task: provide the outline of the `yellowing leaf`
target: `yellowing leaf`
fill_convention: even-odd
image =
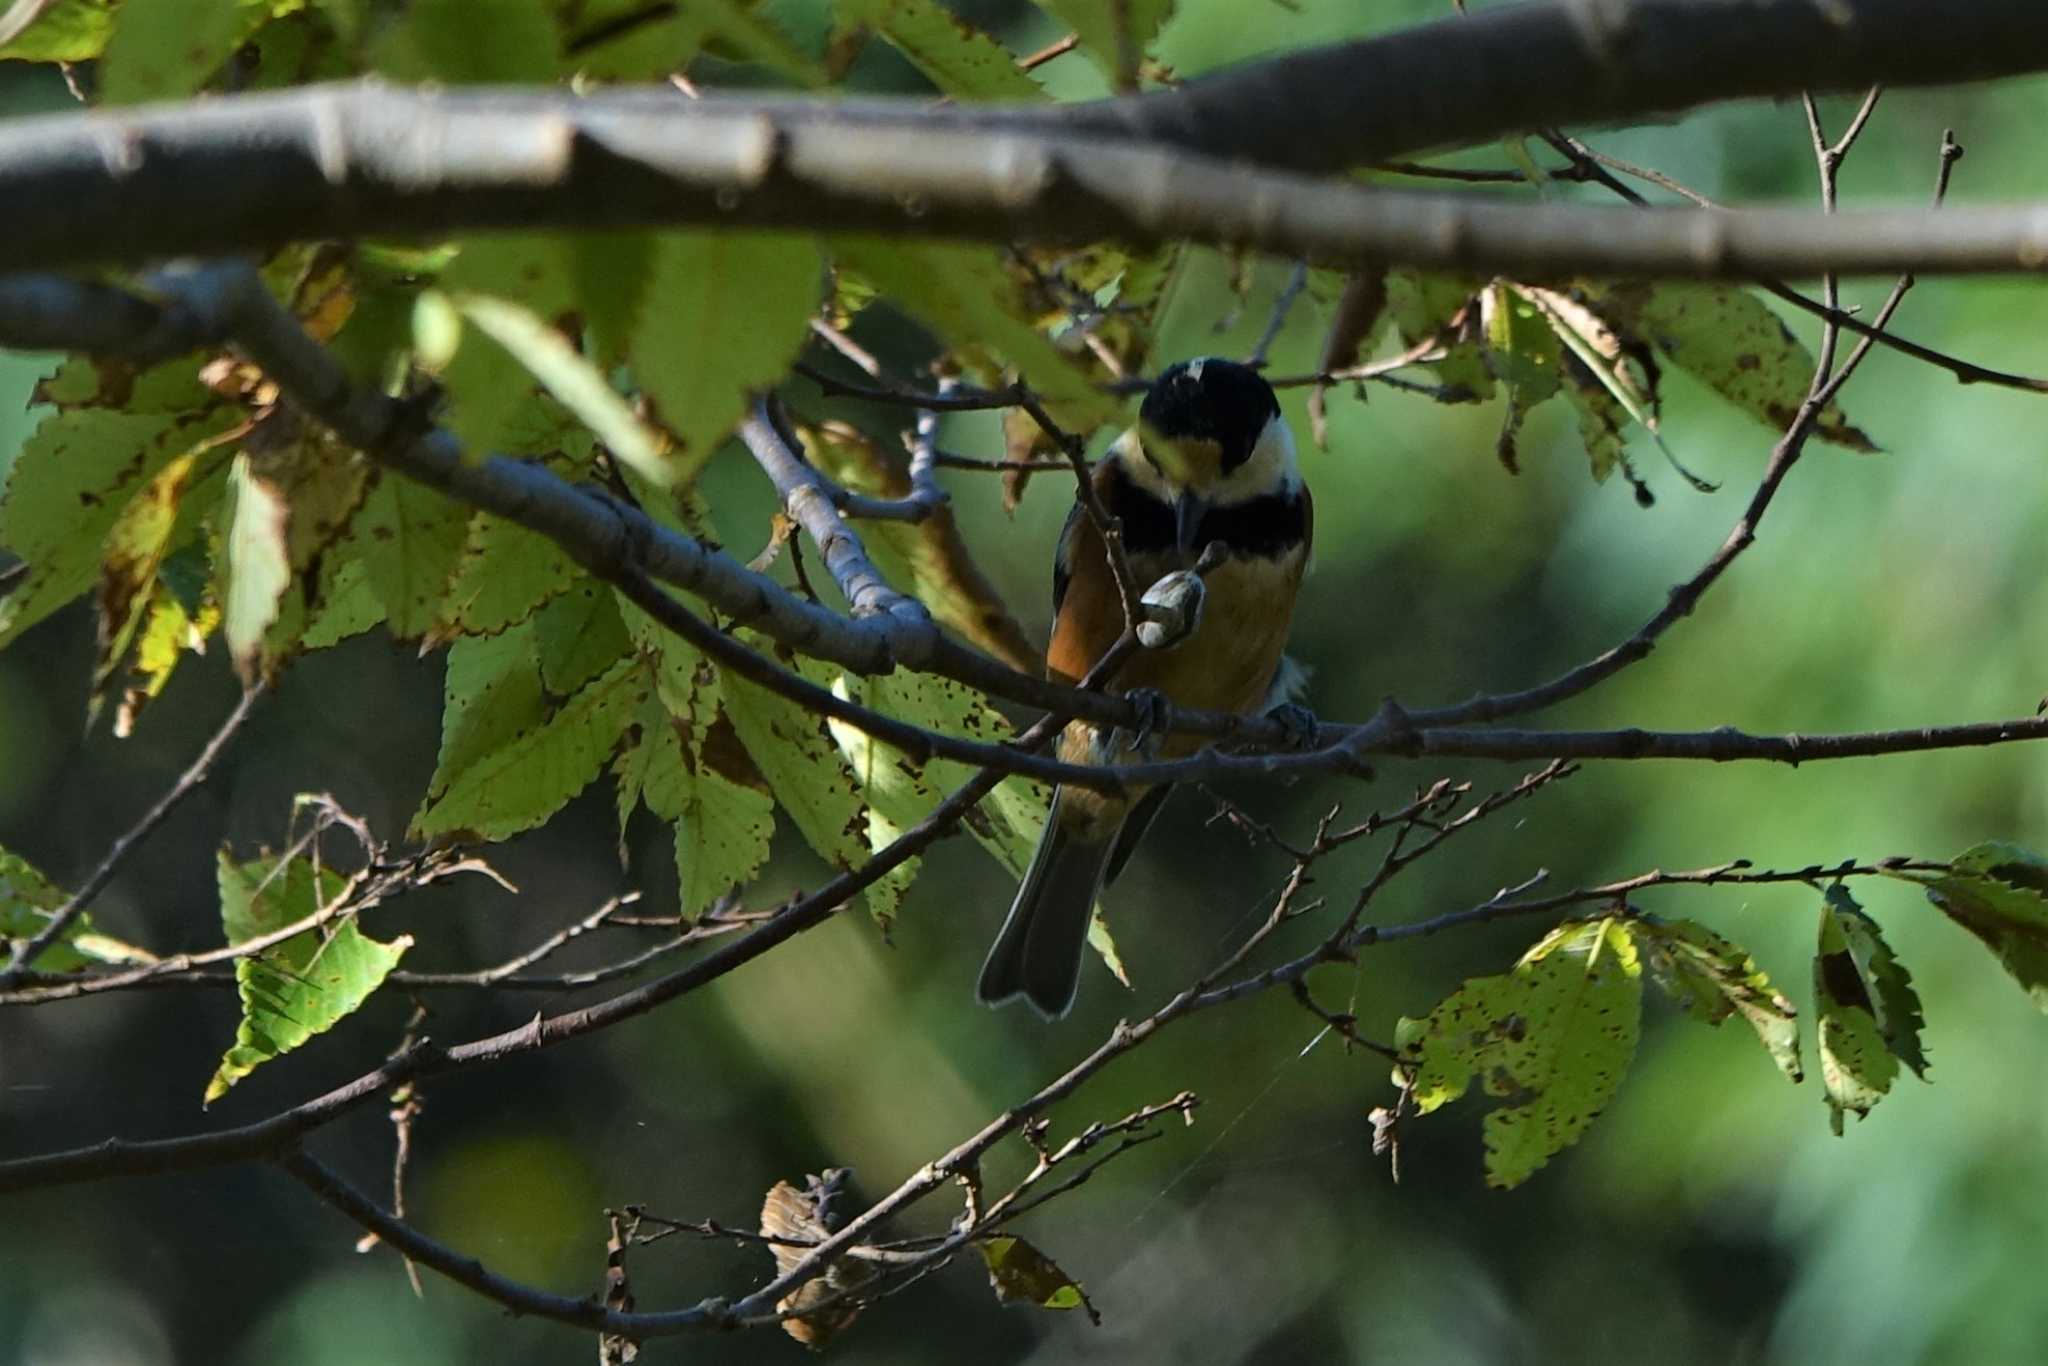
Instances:
[[[1738,286],[1668,280],[1651,285],[1615,286],[1595,301],[1601,312],[1652,343],[1661,353],[1768,426],[1786,428],[1807,393],[1813,370],[1813,356],[1756,294]],[[1864,432],[1848,423],[1838,403],[1830,403],[1814,423],[1816,436],[1867,453],[1878,449]]]
[[[989,1273],[990,1283],[1000,1304],[1023,1303],[1053,1310],[1084,1309],[1092,1321],[1100,1323],[1100,1316],[1089,1301],[1081,1285],[1034,1246],[1009,1234],[976,1240],[975,1246],[981,1253]]]
[[[209,1104],[258,1066],[296,1048],[353,1012],[375,991],[412,943],[408,935],[383,944],[362,934],[351,917],[301,932],[235,963],[242,1016],[234,1040],[208,1084],[204,1098]],[[306,859],[294,859],[280,868],[269,858],[238,864],[222,849],[217,871],[223,925],[229,944],[237,944],[297,922],[333,904],[343,891],[343,879],[330,869],[318,870]]]
[[[250,453],[237,454],[230,472],[223,591],[223,633],[238,671],[246,683],[259,676],[265,636],[278,617],[280,600],[293,578],[286,535],[290,509],[281,482],[259,471]]]
[[[824,288],[823,263],[809,237],[771,233],[728,233],[687,232],[662,235],[630,349],[633,373],[659,420],[676,438],[676,447],[666,455],[666,481],[688,484],[744,414],[751,394],[781,381],[801,346]]]
[[[13,41],[0,49],[0,59],[43,63],[88,61],[101,55],[112,32],[115,0],[54,0]]]
[[[1396,1039],[1413,1081],[1415,1104],[1424,1115],[1463,1094],[1476,1075],[1487,1093],[1507,1100],[1485,1117],[1487,1182],[1499,1188],[1517,1185],[1580,1136],[1611,1099],[1633,1055],[1639,1030],[1640,969],[1629,923],[1619,918],[1565,923],[1528,952],[1509,974],[1469,980],[1423,1019],[1401,1019]]]
[[[1653,976],[1684,1011],[1712,1026],[1737,1013],[1753,1028],[1774,1063],[1794,1083],[1803,1079],[1796,1010],[1741,947],[1690,920],[1667,921],[1645,916],[1634,921],[1634,937]]]
[[[91,690],[91,709],[96,711],[106,688],[125,653],[151,599],[158,571],[179,520],[180,506],[201,454],[195,449],[176,458],[134,494],[110,530],[103,551],[98,598],[97,654]]]

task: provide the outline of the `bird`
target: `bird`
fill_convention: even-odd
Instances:
[[[1163,370],[1145,391],[1137,424],[1123,433],[1088,476],[1102,509],[1118,523],[1135,591],[1210,556],[1198,625],[1176,644],[1135,652],[1112,681],[1117,690],[1148,705],[1246,713],[1265,709],[1299,732],[1313,733],[1313,718],[1292,700],[1302,674],[1283,653],[1312,542],[1313,503],[1299,470],[1293,437],[1271,385],[1254,368],[1220,357],[1184,360]],[[1021,997],[1047,1019],[1062,1017],[1073,1004],[1094,904],[1102,888],[1120,873],[1172,787],[1162,784],[1114,794],[1065,785],[1054,789],[1048,822],[979,978],[976,996],[990,1006]],[[1126,629],[1125,614],[1101,534],[1079,496],[1060,537],[1053,575],[1054,622],[1045,661],[1048,678],[1071,685],[1083,678]],[[1066,763],[1125,763],[1142,750],[1112,731],[1075,720],[1058,736],[1057,755]],[[1159,758],[1184,757],[1200,747],[1201,737],[1168,734],[1151,748]]]

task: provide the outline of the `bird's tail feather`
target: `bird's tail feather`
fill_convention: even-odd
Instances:
[[[1055,1019],[1066,1012],[1074,1000],[1093,909],[1116,840],[1093,841],[1060,820],[1061,793],[1056,792],[1048,825],[1003,926],[985,962],[977,988],[978,999],[993,1006],[1021,994],[1044,1016]]]

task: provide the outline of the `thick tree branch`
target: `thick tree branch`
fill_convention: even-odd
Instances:
[[[1515,271],[1723,276],[2035,270],[2048,260],[2048,207],[2036,205],[1822,215],[1782,209],[1647,212],[1397,191],[1250,167],[1186,149],[1074,130],[1104,123],[1092,105],[1042,112],[738,98],[677,99],[672,92],[418,92],[365,84],[223,98],[191,106],[44,116],[0,124],[0,199],[11,206],[5,248],[12,269],[120,263],[272,247],[291,240],[462,230],[710,225],[878,232],[994,241],[1193,238],[1308,258]],[[1744,26],[1757,5],[1663,3],[1645,9],[1700,10]],[[2048,28],[2029,0],[1977,0],[1966,11],[2028,10],[2015,29]],[[2048,36],[2007,48],[2018,70],[2048,65]],[[1315,124],[1314,145],[1342,145],[1331,131],[1363,124]],[[1778,0],[1764,10],[1819,12],[1808,0]],[[1900,0],[1860,0],[1869,10],[1906,15]],[[1553,89],[1569,84],[1527,62],[1521,66]]]

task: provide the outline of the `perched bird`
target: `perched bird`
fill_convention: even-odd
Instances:
[[[1272,388],[1255,370],[1221,358],[1176,363],[1159,376],[1142,401],[1139,424],[1123,435],[1091,474],[1096,495],[1119,524],[1136,591],[1195,563],[1213,542],[1224,555],[1205,575],[1205,601],[1198,629],[1174,645],[1135,652],[1112,682],[1121,691],[1188,708],[1246,713],[1288,704],[1297,673],[1282,655],[1311,542],[1312,502],[1298,470],[1293,439]],[[1171,789],[1161,785],[1114,795],[1076,788],[1056,788],[1046,830],[980,976],[977,995],[990,1005],[1021,995],[1048,1018],[1063,1015],[1073,1002],[1093,906],[1101,888],[1116,877]],[[1048,676],[1070,684],[1082,678],[1120,637],[1126,623],[1103,541],[1078,499],[1062,533],[1053,576],[1054,624],[1046,658]],[[1078,721],[1065,728],[1057,748],[1062,761],[1093,764],[1128,762],[1134,751],[1116,735]],[[1201,737],[1169,735],[1156,747],[1159,758],[1182,757],[1201,747]],[[1289,720],[1303,725],[1307,714],[1289,706]]]

